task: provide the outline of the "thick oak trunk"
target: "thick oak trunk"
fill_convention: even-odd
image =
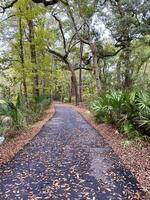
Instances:
[[[131,69],[130,56],[131,52],[130,47],[128,47],[124,50],[125,52],[125,58],[124,56],[125,62],[125,66],[124,81],[124,87],[127,88],[131,86],[132,82],[131,74],[132,76]]]
[[[71,73],[71,77],[74,88],[75,93],[76,105],[80,104],[79,103],[80,98],[79,97],[78,89],[78,85],[77,81],[76,76],[73,65],[69,62],[67,63],[68,65],[68,67]]]

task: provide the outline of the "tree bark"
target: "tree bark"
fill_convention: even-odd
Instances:
[[[67,58],[68,56],[69,55],[65,56],[67,55],[62,55],[62,54],[52,49],[49,48],[46,50],[50,51],[48,52],[54,55],[60,59],[61,59],[61,61],[65,63],[68,67],[68,68],[71,73],[72,78],[72,82],[74,87],[75,92],[76,104],[77,106],[79,103],[79,98],[78,85],[76,77],[75,70],[74,70],[75,68],[72,63],[69,62]]]
[[[69,92],[69,103],[73,102],[72,101],[72,76],[70,79],[70,84],[68,84]]]
[[[96,81],[96,85],[97,93],[101,93],[100,92],[102,89],[102,84],[100,78],[99,74],[100,76],[100,70],[98,66],[97,50],[96,44],[95,43],[91,43],[90,45],[92,53],[93,59],[93,67]]]
[[[36,56],[36,52],[35,45],[33,39],[34,41],[34,25],[32,20],[30,20],[29,22],[28,20],[29,34],[30,50],[31,58],[31,62],[33,65],[33,71],[32,69],[33,75],[33,94],[35,98],[38,98],[39,96],[39,80],[37,66]]]
[[[126,88],[130,87],[132,82],[131,77],[131,70],[130,57],[131,51],[129,46],[127,46],[125,50],[125,59],[124,57],[125,61],[125,67],[124,82],[124,87]]]
[[[103,61],[102,72],[103,76],[102,87],[104,89],[106,89],[107,81],[106,70],[107,72],[107,63],[105,58],[103,58],[102,61]]]
[[[72,77],[72,81],[74,88],[75,93],[76,105],[80,104],[79,103],[80,97],[79,99],[78,85],[77,81],[76,76],[73,65],[69,62],[68,63],[68,67],[71,73]]]
[[[22,80],[23,78],[22,85],[23,83],[24,96],[27,103],[28,94],[27,96],[27,90],[26,77],[25,73],[24,60],[24,53],[23,40],[23,36],[22,23],[22,19],[20,15],[19,20],[19,30],[20,36],[19,40],[20,48],[20,58],[23,71],[22,76],[23,74]]]
[[[121,88],[121,84],[122,86],[121,81],[121,65],[120,58],[119,58],[116,68],[117,82],[118,87]]]
[[[80,97],[80,102],[82,102],[82,63],[83,49],[83,44],[84,43],[80,42],[80,63],[79,76],[79,97],[80,95],[79,99]]]

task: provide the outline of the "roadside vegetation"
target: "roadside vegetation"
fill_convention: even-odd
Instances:
[[[141,136],[145,135],[149,135],[150,129],[150,97],[148,93],[149,92],[139,91],[135,89],[131,91],[129,90],[110,90],[106,91],[99,96],[97,98],[92,105],[92,109],[96,114],[96,120],[99,122],[103,122],[108,123],[114,125],[118,128],[119,132],[124,134],[130,139],[143,137]]]

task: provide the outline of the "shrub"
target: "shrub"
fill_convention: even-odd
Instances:
[[[144,134],[148,134],[148,133],[150,129],[150,96],[145,92],[133,91],[125,90],[127,91],[117,90],[108,90],[100,95],[94,102],[91,107],[92,109],[95,113],[96,120],[100,122],[105,122],[109,123],[114,124],[119,128],[120,132],[124,133],[125,134],[130,138],[136,137],[138,135],[139,137],[139,131],[143,132]]]
[[[150,132],[150,97],[147,93],[139,92],[136,99],[135,104],[138,109],[138,114],[135,118],[135,123],[141,128],[143,129],[141,130],[147,130],[145,131]]]
[[[44,111],[48,106],[50,104],[51,100],[50,98],[46,96],[42,96],[38,98],[38,100],[33,99],[27,104],[21,99],[19,95],[18,96],[16,100],[16,103],[9,102],[2,100],[0,100],[0,134],[2,135],[9,131],[13,129],[17,129],[26,127],[35,122],[41,117]]]

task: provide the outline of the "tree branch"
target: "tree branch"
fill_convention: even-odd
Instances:
[[[99,58],[112,57],[116,55],[123,49],[125,48],[123,47],[121,47],[121,48],[116,51],[116,52],[108,54],[103,54],[99,56]]]
[[[63,55],[60,53],[54,50],[49,47],[47,47],[48,52],[54,55],[59,58],[64,62],[67,64],[68,64],[67,57],[66,53],[65,55]]]
[[[31,0],[35,3],[41,3],[45,5],[43,6],[46,6],[47,8],[47,6],[56,4],[60,1],[65,4],[66,4],[66,2],[62,0],[52,0],[48,1],[44,0]],[[4,6],[0,6],[3,10],[3,13],[8,9],[13,7],[16,2],[17,4],[18,0],[13,0],[12,2]]]
[[[83,60],[84,64],[85,65],[89,65],[91,61],[91,60],[93,57],[94,56],[90,56],[87,60]]]
[[[90,42],[82,37],[81,36],[79,33],[79,31],[76,24],[73,14],[69,5],[70,4],[67,4],[68,6],[67,5],[69,13],[73,24],[73,26],[76,32],[78,37],[80,40],[81,41],[86,44],[90,45]]]
[[[72,47],[73,46],[71,46],[74,39],[76,35],[76,33],[75,33],[70,40],[68,47],[68,52],[70,52],[70,51]]]
[[[1,8],[3,9],[3,13],[5,13],[6,9],[8,9],[12,7],[13,7],[14,4],[18,2],[18,0],[14,0],[9,4],[8,4],[3,7],[2,5]]]
[[[59,25],[59,29],[60,29],[63,40],[64,49],[66,54],[67,54],[67,46],[65,37],[63,29],[62,24],[58,17],[54,14],[52,12],[52,15],[58,23]]]
[[[1,23],[2,23],[10,18],[16,16],[14,15],[15,14],[11,15],[1,21],[0,22]]]
[[[46,7],[50,5],[53,5],[59,2],[59,0],[52,0],[48,1],[44,0],[31,0],[35,3],[43,3]]]
[[[81,69],[83,70],[93,71],[92,70],[91,68],[86,68],[82,67]],[[80,68],[81,67],[78,67],[74,69],[75,71],[80,69]]]
[[[80,38],[78,42],[77,40],[73,45],[72,43],[77,34],[77,32],[75,32],[70,41],[68,47],[68,52],[77,44],[80,42]],[[80,27],[80,29],[78,29],[78,33],[80,31],[82,27],[83,25]]]
[[[77,41],[73,44],[72,45],[70,48],[70,50],[79,43],[80,43],[80,40]]]

